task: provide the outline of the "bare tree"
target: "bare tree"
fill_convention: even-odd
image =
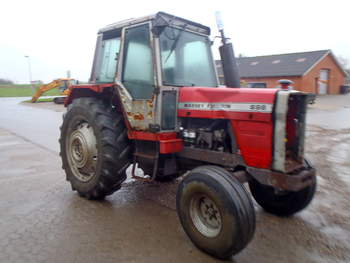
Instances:
[[[0,78],[0,84],[14,84],[12,80],[6,79],[4,78]]]
[[[346,58],[342,56],[337,56],[337,59],[340,64],[341,64],[344,69],[348,69],[350,68],[349,59]]]
[[[347,72],[348,76],[350,76],[350,64],[349,59],[346,58],[342,56],[337,56],[337,59],[338,61],[346,72]]]

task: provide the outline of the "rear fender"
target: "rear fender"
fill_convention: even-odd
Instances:
[[[66,107],[73,102],[73,100],[78,98],[85,97],[94,97],[102,99],[106,99],[115,97],[115,92],[113,86],[113,84],[94,84],[90,85],[75,85],[70,87],[70,91],[71,90],[69,94],[65,100],[65,107]],[[118,104],[117,99],[114,103]]]
[[[121,103],[120,97],[115,85],[113,84],[90,84],[86,85],[79,85],[71,86],[70,90],[72,90],[65,100],[65,107],[68,107],[75,99],[83,97],[92,97],[100,99],[111,103],[115,107],[117,111],[123,114],[125,124],[129,132],[131,129],[131,127],[125,112]]]

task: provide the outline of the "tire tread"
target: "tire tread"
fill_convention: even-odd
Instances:
[[[111,107],[106,105],[103,101],[96,98],[87,97],[75,99],[68,107],[67,111],[64,115],[63,120],[63,124],[61,127],[61,136],[59,140],[60,146],[60,154],[62,158],[62,167],[66,172],[68,181],[72,182],[72,176],[74,176],[70,170],[65,152],[65,139],[64,137],[69,124],[65,123],[68,118],[73,112],[75,108],[87,109],[90,116],[93,121],[90,125],[93,125],[98,146],[100,150],[99,156],[101,164],[101,169],[97,173],[99,177],[93,188],[86,192],[84,192],[72,186],[82,196],[88,199],[102,199],[106,196],[111,194],[120,188],[122,182],[126,179],[125,168],[130,161],[129,157],[131,149],[129,140],[127,136],[126,129],[122,115],[114,111]]]

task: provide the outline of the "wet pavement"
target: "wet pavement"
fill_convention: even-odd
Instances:
[[[58,128],[62,119],[62,106],[47,104],[24,105],[17,103],[24,99],[0,99],[0,262],[182,262],[216,262],[219,261],[199,251],[189,240],[182,229],[175,210],[175,198],[177,182],[167,183],[147,183],[131,181],[124,183],[120,190],[102,202],[86,201],[70,190],[69,184],[65,181],[58,152]],[[257,216],[257,227],[254,239],[247,248],[230,261],[235,262],[350,262],[350,118],[348,114],[349,96],[341,103],[328,102],[323,98],[319,106],[311,106],[308,118],[306,153],[318,170],[319,175],[318,188],[315,199],[307,209],[291,218],[279,218],[265,213],[255,204]]]
[[[28,103],[21,103],[22,101],[30,99],[29,97],[27,98],[0,98],[0,128],[4,128],[19,136],[51,151],[58,153],[59,149],[58,139],[59,135],[59,127],[62,122],[62,113],[65,108],[61,105],[57,105],[50,103],[48,103],[53,105],[48,109],[42,109],[43,102],[34,104]]]
[[[307,116],[307,120],[308,124],[324,128],[325,129],[333,129],[338,130],[350,128],[350,94],[345,95],[335,95],[319,96],[316,100],[316,104],[309,106],[309,113]]]

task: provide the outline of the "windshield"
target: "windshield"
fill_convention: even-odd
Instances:
[[[160,42],[162,66],[162,71],[163,85],[184,86],[201,86],[214,87],[218,86],[216,77],[212,58],[210,48],[210,44],[209,39],[205,36],[198,35],[193,33],[166,26],[160,35]]]

